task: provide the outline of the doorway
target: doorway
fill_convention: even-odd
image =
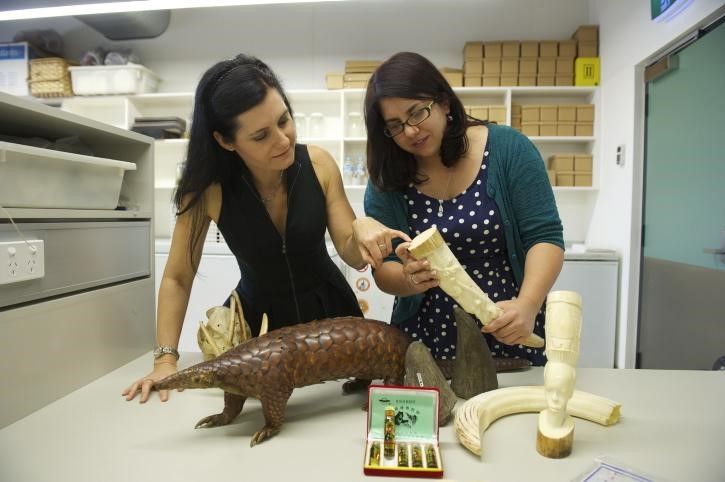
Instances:
[[[654,63],[646,71],[646,106],[641,280],[640,284],[637,362],[637,368],[674,369],[711,369],[718,358],[725,355],[725,86],[725,24],[722,19],[684,48]]]

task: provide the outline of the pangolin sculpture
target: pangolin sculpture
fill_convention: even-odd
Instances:
[[[203,418],[195,427],[214,427],[228,424],[240,413],[247,398],[251,397],[260,400],[265,420],[265,426],[253,435],[251,442],[252,446],[278,433],[283,423],[286,404],[294,389],[330,380],[352,377],[365,380],[382,379],[385,384],[403,385],[405,355],[409,342],[408,336],[395,327],[378,321],[352,317],[343,317],[321,320],[280,328],[241,344],[215,358],[180,371],[154,384],[157,389],[218,387],[225,391],[223,412]]]
[[[202,362],[173,374],[153,384],[155,389],[194,388],[221,388],[224,392],[224,408],[222,412],[201,419],[195,427],[213,427],[229,424],[242,410],[246,399],[250,397],[260,400],[265,421],[264,427],[253,435],[250,446],[254,446],[279,432],[283,424],[286,405],[294,389],[331,380],[356,377],[343,386],[344,391],[368,387],[368,380],[380,380],[389,385],[402,385],[405,371],[405,359],[410,340],[401,330],[384,322],[356,317],[341,317],[320,320],[281,328],[245,342],[211,360]],[[496,368],[511,369],[528,366],[528,362],[514,363],[507,361]]]

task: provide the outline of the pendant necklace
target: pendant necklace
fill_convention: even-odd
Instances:
[[[443,197],[446,197],[447,195],[450,182],[452,176],[452,172],[451,168],[447,168],[449,172],[448,174],[448,178],[446,184],[445,190],[443,192]],[[444,200],[440,198],[438,200],[439,204],[438,209],[438,217],[442,217],[443,215],[443,204]]]
[[[265,205],[271,201],[274,198],[281,187],[282,183],[282,179],[285,171],[281,170],[277,185],[269,195],[265,197],[260,196],[259,198],[261,202]]]

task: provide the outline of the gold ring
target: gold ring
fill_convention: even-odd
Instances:
[[[412,284],[417,285],[421,283],[417,282],[416,282],[414,278],[412,273],[410,273],[409,276],[409,278]]]

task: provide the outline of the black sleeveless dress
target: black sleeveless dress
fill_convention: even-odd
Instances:
[[[295,147],[295,161],[286,171],[285,177],[288,196],[288,211],[285,232],[281,235],[275,227],[252,181],[251,173],[243,162],[239,162],[234,174],[222,182],[222,203],[218,227],[236,258],[241,272],[241,279],[236,289],[242,301],[245,316],[254,335],[260,331],[262,313],[267,313],[270,331],[285,326],[329,317],[344,316],[362,316],[356,297],[340,271],[327,253],[325,238],[327,223],[325,197],[312,166],[307,147],[298,143]]]

